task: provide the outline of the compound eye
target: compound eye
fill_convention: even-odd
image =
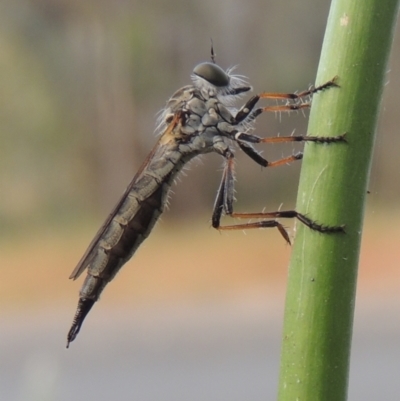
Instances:
[[[228,86],[230,81],[229,77],[223,69],[217,65],[209,62],[205,62],[200,64],[199,64],[194,68],[193,73],[198,76],[202,78],[211,84],[217,87],[221,87]]]

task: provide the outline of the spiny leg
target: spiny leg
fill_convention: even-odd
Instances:
[[[230,216],[234,215],[233,209],[234,179],[234,157],[232,153],[230,153],[224,157],[226,157],[226,164],[223,173],[221,182],[218,190],[213,212],[212,217],[212,226],[217,229],[221,230],[228,229],[226,230],[250,228],[262,228],[277,227],[286,242],[290,244],[290,239],[288,234],[282,224],[275,220],[268,220],[236,226],[221,226],[220,221],[223,213]],[[276,162],[275,165],[279,165]]]
[[[218,230],[243,230],[257,228],[257,229],[264,228],[272,228],[276,227],[278,229],[282,236],[289,245],[291,245],[290,237],[284,226],[276,220],[263,220],[261,221],[242,224],[222,226],[214,227]],[[236,217],[234,212],[232,215],[226,214],[231,217]]]
[[[306,142],[325,143],[346,142],[346,134],[334,137],[299,136],[282,137],[262,138],[255,135],[238,132],[235,134],[234,138],[241,150],[255,162],[263,167],[274,167],[289,163],[297,160],[301,160],[304,155],[300,152],[273,162],[267,160],[251,146],[251,144],[262,143],[300,142],[301,141]]]
[[[299,93],[272,93],[264,92],[258,95],[261,98],[277,99],[298,100],[305,97],[311,96],[316,93],[327,89],[333,87],[340,87],[336,82],[338,78],[336,75],[334,78],[327,82],[323,84],[316,87],[311,87],[310,89],[303,91]]]
[[[247,119],[252,120],[265,111],[277,112],[275,111],[292,111],[310,107],[310,103],[299,103],[277,106],[272,106],[255,109],[254,108],[261,98],[270,99],[285,99],[290,101],[292,100],[296,101],[332,87],[338,87],[340,86],[336,83],[337,77],[334,77],[333,79],[321,85],[299,93],[269,93],[265,92],[250,98],[237,113],[232,124],[238,124]]]
[[[271,162],[267,160],[263,157],[252,147],[246,143],[238,141],[238,145],[243,151],[248,156],[255,161],[255,162],[263,167],[275,167],[293,162],[294,161],[303,159],[303,154],[300,152],[284,158],[279,159],[275,161]]]
[[[309,103],[294,103],[292,104],[281,105],[275,106],[268,106],[260,108],[254,111],[251,115],[252,119],[256,117],[260,114],[264,112],[286,112],[295,111],[307,108],[310,108],[311,104]]]
[[[310,219],[306,216],[294,210],[263,213],[237,213],[233,212],[233,195],[234,189],[233,158],[233,154],[225,155],[227,162],[225,167],[215,203],[212,219],[212,224],[214,228],[221,230],[240,230],[252,228],[277,227],[287,242],[290,243],[289,237],[285,229],[280,223],[275,220],[264,220],[256,222],[235,225],[221,226],[220,221],[223,213],[232,217],[252,219],[250,218],[296,218],[311,229],[324,233],[344,232],[343,226],[330,226],[322,225]],[[346,142],[345,134],[334,137],[300,136],[262,138],[255,135],[239,132],[235,132],[234,138],[242,150],[257,163],[264,167],[276,167],[293,161],[302,159],[302,153],[298,153],[294,155],[271,162],[262,157],[250,144],[255,143],[307,142],[324,143]],[[236,115],[234,123],[238,124],[246,118],[255,118],[264,111],[289,111],[309,107],[309,103],[297,104],[292,104],[277,106],[269,106],[252,111],[257,102],[261,97],[266,98],[298,99],[315,93],[333,86],[338,86],[335,82],[336,76],[334,79],[324,84],[313,89],[296,94],[263,94],[252,97],[239,111]]]
[[[323,233],[337,233],[344,232],[344,226],[331,226],[320,224],[309,218],[305,215],[298,212],[294,210],[287,210],[285,211],[266,212],[252,213],[238,213],[234,212],[228,215],[234,218],[248,219],[281,218],[295,218],[311,229]],[[257,228],[257,224],[265,222],[261,221],[259,222],[250,223],[242,224],[219,227],[219,229],[228,230],[233,230],[246,228],[247,224],[251,224],[256,226],[253,228]]]
[[[296,218],[305,225],[311,229],[323,233],[335,233],[344,232],[344,226],[330,226],[317,223],[305,215],[294,210],[270,212],[248,213],[241,213],[233,212],[234,174],[234,158],[232,153],[226,156],[226,164],[223,172],[222,179],[217,194],[212,217],[212,226],[219,230],[242,230],[247,229],[276,227],[289,245],[291,241],[286,230],[282,224],[275,220],[263,220],[256,222],[223,226],[219,225],[223,213],[233,218],[256,219]],[[264,159],[266,166],[273,167],[281,165],[288,162],[301,159],[302,154],[298,154],[272,162],[268,162]],[[257,155],[258,158],[262,157],[253,150]]]
[[[289,210],[285,211],[268,212],[250,213],[238,213],[234,212],[230,213],[226,213],[229,217],[245,219],[266,219],[289,218],[295,218],[311,229],[318,232],[327,234],[336,233],[344,233],[345,231],[343,225],[339,226],[331,226],[320,224],[304,215],[294,210]],[[276,220],[263,220],[255,222],[222,226],[221,225],[215,226],[213,223],[213,227],[219,230],[243,230],[257,228],[277,227],[284,239],[290,244],[290,239],[285,227]]]
[[[341,142],[346,142],[346,132],[344,134],[332,137],[314,136],[298,136],[280,137],[276,137],[262,138],[260,143],[272,143],[293,142],[311,142],[323,144],[324,143],[328,144],[332,143]]]
[[[243,142],[255,143],[253,144],[264,143],[273,143],[296,142],[313,142],[322,144],[325,143],[329,144],[339,142],[346,142],[346,133],[336,136],[332,137],[316,136],[292,136],[274,137],[262,138],[255,135],[239,132],[237,132],[234,137],[234,138],[239,144],[240,147]]]
[[[260,95],[255,95],[247,101],[237,113],[234,118],[232,122],[233,125],[238,125],[246,119],[249,121],[253,120],[257,117],[264,112],[287,112],[294,111],[310,107],[310,103],[295,103],[283,105],[271,106],[261,107],[254,110],[255,105],[257,104],[260,99]]]
[[[226,157],[226,164],[224,168],[220,185],[218,190],[216,199],[214,205],[212,217],[212,226],[215,228],[219,227],[221,217],[224,212],[229,214],[233,212],[233,205],[234,183],[234,157],[232,153],[230,153],[224,157]]]

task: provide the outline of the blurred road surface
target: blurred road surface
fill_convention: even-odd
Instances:
[[[72,317],[72,311],[59,308],[23,315],[11,312],[0,316],[0,401],[55,401],[86,400],[195,401],[206,400],[219,401],[276,400],[277,389],[283,300],[250,294],[239,298],[228,300],[202,301],[141,307],[135,310],[108,307],[105,303],[94,308],[77,339],[67,351],[65,347],[66,334]],[[349,401],[398,401],[400,392],[400,335],[399,302],[374,302],[370,299],[357,305],[350,383]]]

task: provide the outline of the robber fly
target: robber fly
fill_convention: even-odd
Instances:
[[[333,137],[297,136],[261,138],[250,133],[254,120],[265,111],[283,112],[302,109],[310,106],[304,99],[329,88],[337,87],[335,78],[321,85],[296,94],[264,93],[253,96],[238,110],[232,107],[235,101],[251,90],[244,76],[233,74],[233,69],[224,70],[216,64],[212,53],[211,62],[204,62],[193,68],[192,84],[182,87],[171,96],[161,114],[158,129],[161,134],[155,146],[136,174],[123,195],[92,241],[69,278],[76,280],[87,268],[87,275],[80,292],[79,302],[67,340],[67,347],[76,337],[86,316],[99,297],[104,288],[131,257],[151,231],[164,209],[171,185],[177,175],[190,160],[199,155],[214,152],[219,154],[226,160],[212,215],[212,226],[219,230],[231,230],[268,227],[276,227],[287,243],[291,243],[288,234],[276,218],[296,218],[311,229],[324,233],[342,232],[343,226],[325,226],[294,210],[246,214],[233,212],[234,186],[234,158],[236,145],[255,162],[263,167],[279,166],[302,158],[302,152],[274,161],[268,161],[253,148],[253,144],[301,141],[324,144],[344,141],[344,135]],[[233,217],[260,220],[242,224],[221,226],[220,221],[223,214]],[[286,104],[263,107],[255,107],[260,99],[271,99],[286,100]]]

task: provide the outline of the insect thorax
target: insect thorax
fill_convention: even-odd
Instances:
[[[233,125],[234,121],[235,109],[224,102],[224,97],[218,96],[218,92],[209,88],[199,88],[192,85],[183,87],[173,94],[173,95],[168,101],[162,114],[163,122],[159,125],[162,125],[164,129],[176,113],[181,113],[184,117],[184,122],[180,130],[182,134],[189,135],[200,135],[205,132],[209,134],[229,136],[233,130],[239,128]]]

